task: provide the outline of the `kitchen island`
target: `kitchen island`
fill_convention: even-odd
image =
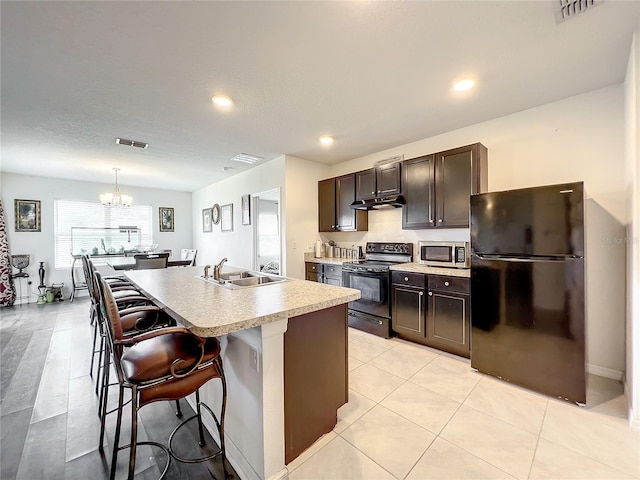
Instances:
[[[337,409],[348,400],[347,358],[347,302],[360,298],[360,291],[294,279],[251,287],[233,289],[203,280],[201,267],[188,267],[176,269],[141,270],[126,272],[126,276],[142,291],[180,324],[200,336],[214,336],[220,339],[228,390],[225,435],[228,459],[243,480],[286,478],[288,472],[285,465],[335,425]],[[211,382],[201,389],[201,399],[216,411],[220,408],[220,382]],[[205,423],[214,438],[218,440],[213,421],[205,416]],[[222,273],[232,273],[240,270],[227,267]]]

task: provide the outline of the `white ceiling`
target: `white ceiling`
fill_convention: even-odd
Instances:
[[[287,154],[330,165],[623,81],[633,32],[640,25],[640,1],[607,1],[565,22],[556,24],[553,1],[309,2],[1,2],[1,171],[113,183],[112,167],[120,167],[120,184],[192,191],[250,168],[228,160],[239,152],[257,155],[269,160]],[[452,81],[466,77],[475,79],[478,87],[465,94],[453,94]],[[213,106],[211,96],[222,92],[234,98],[235,106],[224,112]],[[146,151],[114,144],[116,136],[150,143]],[[316,141],[321,134],[333,134],[336,143],[328,149]],[[235,167],[224,173],[222,166]]]

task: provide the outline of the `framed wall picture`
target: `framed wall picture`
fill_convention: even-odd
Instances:
[[[247,194],[241,197],[242,219],[242,225],[249,225],[251,224],[250,215],[250,196],[251,195]]]
[[[227,204],[221,206],[221,231],[233,231],[233,204]]]
[[[15,213],[15,232],[41,232],[41,202],[38,200],[32,200],[14,199]]]
[[[211,208],[207,208],[202,210],[202,224],[203,232],[211,232],[212,230],[212,219],[211,221],[212,214],[212,210]]]
[[[174,208],[170,207],[159,207],[159,228],[160,232],[174,232]]]
[[[215,225],[219,224],[221,215],[220,207],[221,206],[217,203],[213,205],[212,210],[212,223]]]

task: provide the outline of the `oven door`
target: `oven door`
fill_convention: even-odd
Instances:
[[[386,318],[390,318],[389,283],[389,272],[354,272],[343,269],[343,286],[346,287],[360,290],[361,294],[361,298],[355,301],[349,302],[348,309]]]

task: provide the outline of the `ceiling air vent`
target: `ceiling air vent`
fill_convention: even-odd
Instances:
[[[132,140],[120,138],[116,138],[115,144],[116,143],[117,144],[134,147],[145,149],[148,148],[148,143]]]
[[[605,0],[556,0],[554,3],[554,10],[556,21],[556,23],[561,23],[596,6],[602,3]]]
[[[241,153],[231,158],[231,161],[234,161],[249,164],[254,164],[264,159],[262,157],[254,156],[249,154]]]

